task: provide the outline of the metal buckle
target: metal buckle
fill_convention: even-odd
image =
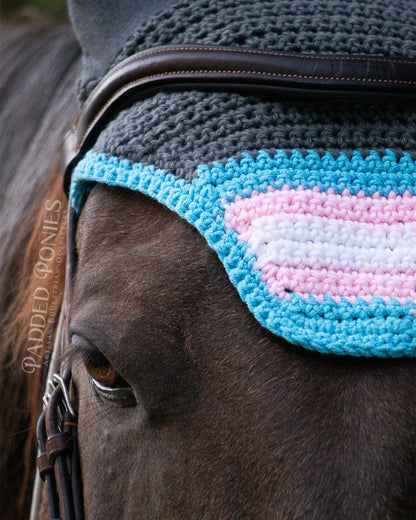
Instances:
[[[47,384],[47,389],[42,399],[44,404],[45,408],[47,407],[53,392],[59,386],[62,392],[62,402],[67,412],[74,418],[76,414],[74,410],[69,396],[69,392],[65,381],[61,375],[56,372],[49,380]]]

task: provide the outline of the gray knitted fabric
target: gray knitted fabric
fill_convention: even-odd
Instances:
[[[275,148],[328,150],[335,154],[357,150],[366,155],[370,149],[380,152],[389,147],[399,155],[403,149],[416,157],[415,125],[416,109],[405,106],[395,105],[325,103],[290,100],[275,101],[229,93],[208,93],[192,91],[179,93],[160,93],[125,110],[109,124],[96,143],[94,150],[145,164],[153,164],[188,180],[194,177],[196,165],[239,156],[241,152],[255,153],[261,149],[274,153]],[[179,2],[176,6],[151,19],[128,39],[117,59],[119,61],[141,50],[160,45],[175,44],[214,44],[271,50],[319,53],[356,54],[416,58],[416,2],[412,0],[379,0],[357,1],[343,0],[245,1],[227,0],[217,1],[198,0]],[[89,81],[81,95],[86,94],[94,82]]]

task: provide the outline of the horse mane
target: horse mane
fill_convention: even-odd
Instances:
[[[0,421],[3,426],[0,431],[0,517],[6,519],[27,517],[30,504],[36,446],[36,421],[40,410],[42,383],[45,376],[44,364],[49,354],[63,293],[65,264],[65,216],[67,203],[62,188],[62,176],[59,165],[59,154],[63,137],[77,108],[74,87],[79,70],[79,49],[69,28],[45,23],[30,23],[23,26],[0,26],[0,57],[0,120],[4,134],[0,144],[1,163],[0,169],[0,391],[2,398],[0,406]],[[44,325],[42,338],[35,342],[30,339],[30,331],[37,326]],[[46,309],[48,305],[45,323],[39,317]],[[47,295],[49,300],[36,300],[36,296]]]

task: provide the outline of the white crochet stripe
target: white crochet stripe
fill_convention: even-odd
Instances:
[[[403,272],[407,270],[416,270],[416,231],[413,223],[396,224],[389,229],[382,225],[372,224],[343,222],[337,219],[324,219],[307,215],[280,215],[264,217],[252,221],[248,229],[239,235],[239,239],[248,243],[250,253],[257,258],[255,267],[260,270],[267,264],[313,267],[318,264],[322,267],[346,270],[362,270],[373,273],[380,270]]]

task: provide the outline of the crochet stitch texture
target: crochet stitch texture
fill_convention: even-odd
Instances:
[[[414,105],[389,103],[379,104],[318,100],[272,99],[228,93],[191,91],[178,93],[159,93],[124,110],[106,127],[92,149],[76,168],[72,188],[72,203],[80,212],[91,183],[98,182],[137,190],[156,199],[195,226],[217,253],[238,292],[258,321],[266,328],[293,343],[318,352],[359,356],[399,357],[416,355],[416,275],[415,221],[416,179],[416,110]],[[208,1],[179,1],[174,7],[155,17],[128,39],[116,61],[142,50],[168,44],[213,44],[293,52],[355,54],[416,59],[416,6],[413,1],[304,0]],[[83,99],[99,78],[86,77],[81,89]]]
[[[77,167],[72,181],[71,196],[74,207],[80,212],[91,181],[123,187],[149,195],[177,213],[198,229],[218,255],[243,300],[262,325],[291,342],[319,352],[360,356],[398,357],[416,355],[416,250],[414,246],[416,235],[416,164],[407,154],[399,161],[390,150],[381,158],[374,152],[364,159],[357,151],[351,159],[342,154],[336,160],[328,153],[321,157],[315,151],[304,155],[294,150],[289,156],[279,150],[273,158],[261,150],[255,160],[246,153],[240,163],[231,158],[225,165],[216,162],[212,168],[200,166],[196,177],[190,184],[162,170],[90,151]]]
[[[230,156],[241,160],[241,152],[247,152],[254,156],[260,148],[273,154],[276,149],[316,150],[321,154],[328,150],[336,157],[341,151],[350,157],[355,149],[365,156],[372,150],[382,154],[387,147],[399,155],[405,150],[415,157],[416,143],[416,111],[414,106],[387,104],[366,104],[302,100],[270,100],[259,97],[246,97],[231,93],[214,93],[190,91],[183,93],[160,93],[124,111],[109,126],[95,145],[95,150],[146,164],[153,164],[186,179],[192,179],[199,164],[227,160]],[[410,0],[391,2],[387,0],[259,0],[243,2],[239,0],[179,1],[175,6],[155,17],[129,37],[117,60],[121,60],[136,52],[160,45],[189,44],[212,44],[292,52],[356,54],[416,58],[416,4]]]

